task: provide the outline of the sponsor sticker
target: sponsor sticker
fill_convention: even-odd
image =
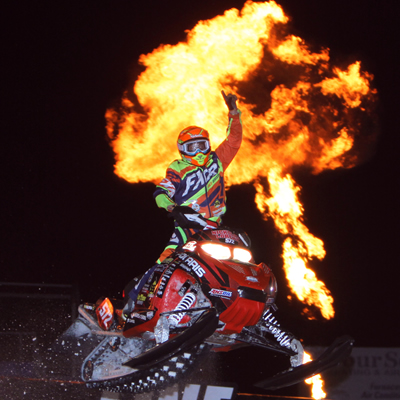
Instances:
[[[112,303],[107,297],[99,306],[96,310],[96,312],[98,319],[99,324],[102,329],[107,330],[110,328],[114,319],[113,312],[114,314],[114,309]]]
[[[185,263],[181,264],[182,268],[184,264],[185,264],[189,267],[190,267],[192,271],[196,273],[197,276],[201,278],[202,277],[206,274],[206,272],[201,266],[198,261],[197,262],[194,258],[187,256],[189,255],[185,253],[181,253],[177,256]]]
[[[231,298],[232,296],[232,292],[230,291],[213,288],[208,293],[212,296],[224,298]]]
[[[157,295],[158,297],[162,297],[164,293],[165,288],[171,277],[176,268],[176,265],[174,264],[170,264],[165,270],[165,271],[162,275],[160,281],[159,279],[159,284],[157,290]]]
[[[147,318],[144,314],[140,314],[136,312],[135,312],[131,314],[131,318],[135,318],[140,319],[144,321],[148,320],[147,319]]]
[[[241,242],[239,236],[227,230],[213,230],[211,233],[218,239],[229,239],[239,243]]]
[[[195,251],[197,243],[196,241],[189,241],[191,242],[187,242],[183,247],[183,249],[187,250],[192,252]]]

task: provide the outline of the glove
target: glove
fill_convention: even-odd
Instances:
[[[155,199],[156,203],[159,208],[163,208],[168,211],[172,211],[172,210],[175,206],[175,204],[173,200],[168,197],[165,193],[162,193],[155,197]]]
[[[222,92],[221,92],[224,98],[225,102],[227,106],[230,111],[230,113],[235,114],[238,112],[237,105],[236,106],[237,97],[236,95],[230,94],[226,95],[224,91],[222,89]]]
[[[202,218],[198,213],[188,206],[176,206],[168,215],[168,217],[173,218],[178,224],[181,228],[188,229],[190,228],[195,229],[203,229],[204,227],[205,226],[199,224],[198,222],[190,220],[184,216],[186,215],[184,214],[193,214],[198,216]]]

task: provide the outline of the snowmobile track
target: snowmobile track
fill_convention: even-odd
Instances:
[[[197,360],[208,353],[212,347],[203,343],[170,359],[147,370],[138,370],[131,374],[122,377],[103,381],[87,382],[86,385],[89,388],[94,388],[113,392],[130,393],[135,393],[135,394],[164,389],[165,387],[173,385],[191,370]]]

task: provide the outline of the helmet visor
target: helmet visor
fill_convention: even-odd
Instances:
[[[207,154],[210,150],[210,144],[209,140],[205,139],[199,139],[195,140],[189,141],[179,146],[182,153],[186,155],[193,156],[200,152],[204,154]]]

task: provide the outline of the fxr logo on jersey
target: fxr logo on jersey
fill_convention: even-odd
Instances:
[[[186,181],[186,187],[184,193],[181,195],[183,196],[187,195],[189,191],[194,191],[198,189],[199,185],[203,186],[213,177],[217,174],[218,170],[218,163],[213,163],[210,167],[204,170],[203,172],[199,169],[195,172],[187,176]]]
[[[113,306],[111,302],[108,298],[105,298],[101,304],[97,307],[96,312],[99,324],[102,329],[107,330],[110,328],[114,319],[114,310]]]

